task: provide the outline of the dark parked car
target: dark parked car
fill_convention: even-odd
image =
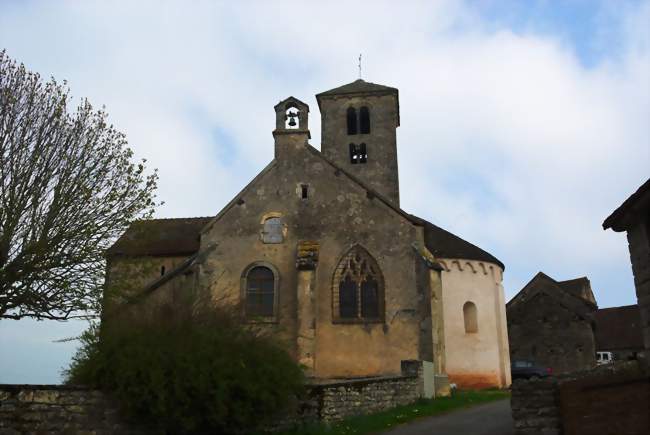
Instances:
[[[547,377],[552,375],[552,369],[547,367],[540,366],[531,361],[527,360],[514,360],[511,365],[511,373],[512,379],[521,379],[540,378]]]

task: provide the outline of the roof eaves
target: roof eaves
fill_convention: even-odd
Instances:
[[[625,221],[629,212],[638,206],[640,202],[646,203],[641,206],[650,206],[650,178],[645,182],[613,212],[605,220],[602,225],[604,230],[611,229],[617,232],[626,231],[626,223]]]

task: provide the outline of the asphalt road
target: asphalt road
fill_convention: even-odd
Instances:
[[[450,413],[421,419],[409,424],[399,426],[392,430],[384,433],[386,435],[508,435],[514,435],[514,429],[509,400],[505,399]]]

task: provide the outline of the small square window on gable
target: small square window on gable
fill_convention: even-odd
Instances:
[[[305,200],[308,199],[309,193],[309,185],[307,184],[301,184],[301,199]]]
[[[278,244],[283,242],[284,238],[284,227],[281,216],[278,214],[273,214],[265,217],[262,223],[263,227],[261,233],[261,238],[263,243],[268,244]]]

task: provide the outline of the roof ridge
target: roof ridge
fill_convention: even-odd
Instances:
[[[179,220],[200,219],[208,219],[213,217],[215,216],[195,216],[191,217],[185,217],[163,218],[154,218],[142,219],[138,219],[132,222],[141,222],[148,221],[146,222],[157,221],[168,221]]]
[[[557,281],[556,279],[556,282],[561,283],[565,283],[582,280],[586,280],[589,281],[589,278],[586,276],[582,276],[584,277],[580,277],[567,280]]]
[[[623,306],[611,307],[599,308],[598,311],[613,310],[627,309],[638,308],[638,304],[633,304],[629,305],[625,305]]]
[[[353,81],[317,94],[316,95],[317,99],[324,97],[347,94],[368,93],[368,94],[377,93],[398,93],[398,88],[371,82],[362,79],[358,79]]]
[[[558,291],[567,296],[571,299],[596,310],[598,309],[597,303],[593,303],[590,301],[579,296],[575,295],[561,286],[559,282],[550,276],[540,270],[528,283],[524,285],[520,291],[507,302],[506,306],[508,307],[516,304],[521,295],[534,283],[536,279],[541,278],[545,278],[549,279]],[[541,288],[540,291],[543,291],[550,296],[553,297],[545,288]]]

